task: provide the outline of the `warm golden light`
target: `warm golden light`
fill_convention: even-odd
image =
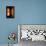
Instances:
[[[14,9],[12,7],[11,12],[12,17],[14,14]]]
[[[14,6],[7,6],[6,9],[6,17],[9,18],[14,18],[14,14],[15,10],[14,11]]]
[[[11,9],[7,8],[7,16],[10,16],[10,10]]]

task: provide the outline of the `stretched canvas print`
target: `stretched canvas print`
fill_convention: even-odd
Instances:
[[[6,6],[6,18],[14,18],[15,14],[15,10],[14,6]]]

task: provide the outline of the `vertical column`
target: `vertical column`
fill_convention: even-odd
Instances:
[[[20,43],[20,25],[18,25],[18,43]]]

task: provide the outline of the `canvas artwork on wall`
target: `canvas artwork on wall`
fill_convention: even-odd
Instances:
[[[14,17],[15,13],[15,9],[14,6],[6,6],[6,18],[14,18],[15,16]]]

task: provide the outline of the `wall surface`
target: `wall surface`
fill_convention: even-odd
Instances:
[[[46,0],[0,0],[0,44],[7,44],[8,43],[8,39],[7,39],[9,32],[16,32],[17,35],[18,30],[17,29],[17,25],[20,24],[46,24]],[[6,6],[8,5],[12,5],[10,6],[14,5],[15,7],[15,18],[13,19],[7,19],[6,16]],[[17,40],[16,38],[16,42],[17,44]],[[14,2],[14,3],[13,4],[13,2]]]

